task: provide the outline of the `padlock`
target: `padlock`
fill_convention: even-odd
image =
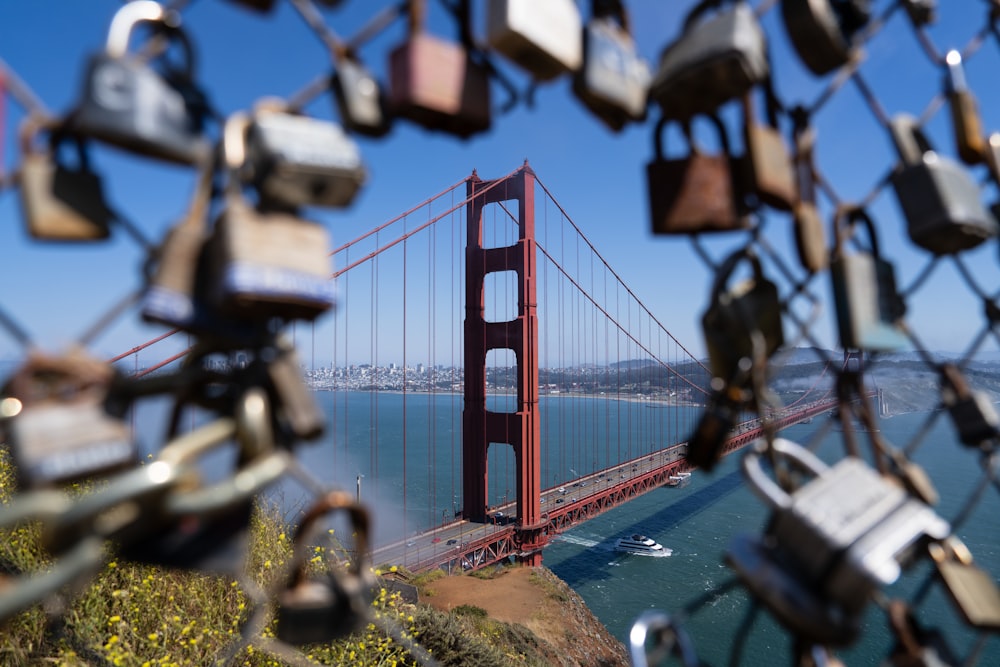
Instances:
[[[854,42],[860,30],[866,26],[870,19],[870,0],[781,0],[781,14],[785,30],[799,58],[814,75],[822,76],[848,63],[851,59],[855,50]]]
[[[701,0],[685,18],[681,35],[662,52],[658,68],[650,85],[649,98],[660,105],[665,116],[672,119],[685,119],[697,114],[710,113],[726,102],[740,97],[764,81],[770,72],[765,35],[750,4],[744,0]],[[705,13],[722,5],[729,5],[710,18],[704,18]]]
[[[781,314],[781,300],[776,285],[764,276],[760,259],[749,248],[743,248],[731,254],[718,268],[710,294],[710,303],[701,320],[712,374],[727,384],[748,385],[750,381],[748,370],[760,361],[765,361],[784,344]],[[743,262],[748,262],[753,270],[753,276],[729,288],[728,283],[736,268]],[[742,375],[742,382],[737,381]]]
[[[392,129],[392,118],[388,109],[383,87],[376,78],[354,54],[345,53],[337,56],[331,84],[340,120],[347,132],[377,138],[385,136]]]
[[[37,134],[46,123],[41,118],[29,116],[20,127],[21,158],[20,171],[20,203],[27,231],[33,239],[51,241],[93,241],[104,240],[110,236],[110,223],[113,215],[105,199],[100,176],[90,168],[88,150],[82,137],[65,135],[58,127],[49,128],[48,150],[41,150],[35,144]],[[77,163],[75,168],[69,166],[59,157],[59,148],[67,143],[75,144]]]
[[[442,40],[424,32],[426,0],[411,0],[409,4],[408,39],[391,51],[389,59],[389,106],[394,115],[405,118],[429,130],[439,130],[465,138],[488,130],[491,125],[490,90],[488,70],[474,59],[465,45]]]
[[[847,609],[825,596],[821,590],[804,580],[797,567],[773,537],[766,535],[762,537],[738,534],[730,542],[724,556],[724,562],[733,569],[748,591],[772,613],[779,622],[801,640],[825,646],[846,646],[856,641],[861,629],[862,614]]]
[[[305,515],[293,539],[294,550],[291,575],[283,590],[277,594],[276,635],[279,640],[295,646],[318,643],[327,643],[363,628],[369,617],[375,582],[369,566],[368,536],[369,522],[367,512],[345,492],[333,491],[320,498]],[[307,542],[315,531],[313,526],[319,518],[338,510],[348,514],[355,539],[355,555],[348,568],[329,571],[323,579],[310,578],[305,572],[310,553]]]
[[[705,154],[694,144],[689,125],[684,122],[684,134],[690,145],[690,154],[682,158],[667,159],[664,155],[662,135],[669,121],[665,116],[660,119],[654,129],[655,158],[646,167],[651,226],[654,234],[689,234],[740,230],[750,227],[749,218],[743,214],[739,182],[740,160],[731,156],[726,128],[717,116],[707,115],[718,131],[721,147],[721,154]]]
[[[936,22],[937,18],[937,0],[901,0],[901,4],[905,10],[912,24],[918,28],[923,28]]]
[[[263,201],[293,208],[308,206],[344,208],[351,204],[367,179],[367,170],[362,160],[359,147],[336,123],[285,111],[281,102],[265,101],[258,103],[246,135],[246,155],[242,173],[258,191]]]
[[[150,276],[141,299],[140,314],[144,321],[178,328],[194,333],[207,330],[210,317],[206,296],[207,245],[209,237],[207,225],[215,172],[214,164],[205,163],[201,169],[189,209],[184,218],[170,228],[151,258]]]
[[[236,173],[244,163],[244,136],[248,121],[246,114],[236,113],[227,120],[224,130],[224,150],[226,164],[231,173],[226,188],[224,209],[215,224],[210,242],[210,270],[213,302],[228,316],[259,321],[274,318],[313,320],[335,303],[329,235],[321,224],[307,221],[287,212],[257,210],[244,196]]]
[[[788,150],[778,124],[778,102],[775,96],[769,77],[762,87],[765,93],[767,125],[756,122],[752,99],[748,93],[741,97],[744,116],[743,132],[750,188],[760,202],[782,211],[791,211],[797,201],[796,180]]]
[[[138,449],[127,426],[121,418],[108,413],[103,403],[117,374],[110,365],[92,357],[80,348],[74,347],[62,354],[52,356],[34,350],[3,387],[0,403],[0,417],[17,475],[19,487],[29,489],[64,484],[134,466],[138,459]]]
[[[315,440],[323,434],[326,424],[326,417],[317,402],[315,394],[307,384],[303,375],[297,352],[290,342],[283,338],[277,342],[273,352],[275,356],[267,361],[267,371],[274,394],[272,398],[277,419],[285,425],[294,438],[304,440]]]
[[[242,7],[264,13],[270,12],[274,7],[276,0],[229,0],[231,3],[242,6]]]
[[[734,427],[738,417],[738,406],[722,391],[713,391],[702,414],[692,434],[688,439],[685,455],[688,464],[708,472],[712,470],[721,457],[723,449]]]
[[[894,599],[887,602],[887,610],[890,628],[896,639],[895,643],[883,664],[889,667],[957,667],[963,663],[957,659],[953,651],[946,642],[945,635],[938,630],[923,627],[917,620],[908,604],[904,600]]]
[[[1000,590],[993,576],[976,565],[969,549],[955,535],[939,543],[932,543],[927,547],[941,581],[966,624],[974,628],[995,632],[1000,631]]]
[[[961,53],[953,49],[948,51],[945,57],[946,68],[945,91],[949,103],[953,132],[955,139],[957,153],[961,160],[970,166],[984,162],[986,149],[981,121],[975,96],[966,82]]]
[[[136,0],[127,3],[117,11],[111,23],[105,51],[92,57],[88,66],[81,98],[67,120],[70,129],[134,153],[181,164],[195,164],[208,157],[210,145],[203,135],[203,122],[207,113],[203,97],[193,81],[193,49],[179,26],[179,17],[152,0]],[[150,63],[128,53],[130,33],[141,22],[151,22],[172,42],[178,43],[185,52],[186,62],[181,71],[171,70],[161,76]]]
[[[651,77],[649,65],[641,56],[629,31],[628,17],[624,6],[618,3],[616,15],[599,14],[600,0],[594,0],[594,15],[583,29],[583,63],[573,77],[572,89],[575,96],[599,119],[615,132],[620,131],[629,122],[645,120],[648,103],[648,90]]]
[[[920,544],[928,539],[943,539],[950,534],[950,525],[925,504],[912,498],[902,489],[886,480],[860,458],[849,456],[829,467],[807,450],[788,440],[776,438],[769,444],[762,439],[752,445],[742,460],[742,468],[750,489],[774,510],[768,533],[806,583],[851,614],[861,611],[877,588],[894,583]],[[761,460],[766,457],[788,463],[812,473],[815,477],[790,494],[764,473]]]
[[[671,657],[678,657],[683,667],[699,667],[703,664],[698,657],[693,643],[686,631],[677,619],[661,611],[647,610],[639,615],[631,626],[629,633],[629,653],[632,667],[649,667],[664,664],[665,660]]]
[[[840,344],[843,349],[856,349],[872,351],[891,351],[904,346],[908,340],[900,322],[906,310],[904,301],[897,291],[894,269],[891,263],[881,257],[874,224],[864,208],[842,208],[835,213],[833,232],[835,244],[830,263],[831,285],[836,312]],[[859,222],[867,229],[871,243],[870,251],[847,252],[846,245]]]
[[[906,220],[909,237],[917,245],[937,255],[951,254],[975,247],[1000,233],[1000,226],[982,203],[979,188],[966,171],[955,161],[935,152],[913,116],[900,113],[890,121],[890,128],[893,141],[902,163],[892,174],[891,181],[899,206]]]
[[[549,81],[563,74],[579,70],[583,61],[582,15],[573,0],[552,0],[542,3],[532,0],[489,0],[487,7],[486,39],[490,47],[530,74],[535,81]]]
[[[823,223],[816,205],[816,187],[813,154],[815,142],[815,132],[806,118],[796,122],[794,133],[795,143],[795,157],[796,191],[799,196],[793,208],[794,235],[797,253],[802,267],[811,274],[821,272],[827,268],[829,259],[826,237]]]
[[[972,390],[963,374],[954,364],[946,363],[940,366],[942,404],[947,409],[957,431],[961,443],[970,447],[979,447],[1000,437],[1000,418],[989,396],[981,391]]]

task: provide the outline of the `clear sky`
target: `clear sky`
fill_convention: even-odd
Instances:
[[[568,76],[538,87],[534,109],[521,104],[507,115],[496,115],[492,131],[465,141],[399,121],[385,139],[358,138],[371,178],[352,208],[319,214],[338,243],[354,237],[469,174],[474,167],[484,179],[504,175],[528,159],[540,178],[635,293],[686,347],[699,354],[704,348],[698,322],[706,304],[711,276],[684,238],[654,237],[649,230],[644,166],[652,157],[651,133],[658,112],[617,134],[607,129],[573,97]],[[137,287],[141,250],[120,231],[108,244],[84,247],[41,245],[27,240],[15,191],[0,192],[0,278],[4,287],[0,303],[44,347],[57,348],[84,332],[99,314]],[[328,52],[286,1],[268,15],[249,12],[225,0],[194,0],[183,11],[183,24],[197,48],[196,72],[217,107],[225,113],[248,108],[263,95],[290,95],[331,67]],[[0,5],[0,55],[54,113],[68,111],[78,98],[86,56],[102,48],[118,0],[1,0]],[[850,82],[816,115],[818,164],[843,199],[863,198],[895,161],[890,140]],[[94,146],[92,157],[111,200],[154,239],[184,211],[193,182],[193,171]],[[942,85],[943,70],[928,64],[903,12],[898,10],[868,49],[861,71],[889,114],[905,111],[919,116]],[[910,302],[911,322],[929,348],[960,351],[982,326],[982,310],[946,262]],[[764,15],[778,94],[790,105],[813,102],[832,77],[812,77],[792,52],[776,8]],[[676,38],[683,16],[694,2],[628,2],[639,50],[655,66],[662,48]],[[927,254],[909,242],[893,193],[887,189],[872,205],[884,254],[896,262],[900,283],[908,286],[927,261]],[[981,0],[944,1],[929,35],[940,50],[963,46],[982,27],[989,7]],[[996,83],[1000,44],[991,36],[967,66],[967,77],[978,96],[985,132],[1000,130],[1000,96]],[[133,309],[94,342],[94,349],[106,355],[119,353],[163,331],[142,323]],[[328,23],[341,35],[351,35],[387,2],[347,0],[337,9],[323,11]],[[384,82],[389,51],[404,38],[404,24],[400,20],[360,50],[362,59]],[[965,255],[974,272],[991,291],[998,285],[996,239]],[[17,128],[24,111],[8,99],[3,138],[4,165],[9,172],[18,162]],[[789,216],[770,212],[764,230],[765,238],[793,262]],[[932,142],[944,154],[955,155],[946,108],[933,115],[928,127]],[[429,31],[451,38],[457,33],[440,4],[433,1]],[[306,110],[319,117],[336,119],[332,95],[317,98]],[[496,60],[521,89],[527,88],[530,78],[498,56]],[[713,238],[707,246],[717,258],[743,238]],[[473,0],[474,28],[483,39],[486,1]],[[829,313],[829,280],[823,274],[811,283]],[[824,317],[815,328],[820,341],[834,345],[833,323]],[[18,356],[19,345],[10,335],[0,335],[0,357]],[[995,185],[983,188],[987,204],[997,200]],[[723,114],[736,130],[737,110],[728,107]],[[671,134],[668,149],[680,149],[677,134]],[[505,99],[502,89],[494,87],[494,104]],[[973,168],[976,179],[987,179],[982,166]],[[873,2],[879,12],[891,3]],[[579,3],[586,17],[590,3]]]

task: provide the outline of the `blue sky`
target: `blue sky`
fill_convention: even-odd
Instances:
[[[495,117],[492,131],[465,141],[399,121],[385,139],[358,138],[371,179],[350,209],[319,214],[337,243],[353,238],[476,170],[485,179],[510,172],[527,158],[540,178],[628,285],[684,345],[699,355],[704,349],[699,321],[706,304],[711,276],[684,238],[655,237],[649,232],[644,165],[652,158],[651,130],[657,115],[614,134],[573,98],[567,76],[538,87],[535,106]],[[1,305],[44,347],[57,349],[85,331],[98,315],[139,285],[136,274],[143,255],[124,233],[102,246],[64,247],[31,243],[23,230],[15,191],[0,191]],[[226,0],[193,0],[183,13],[184,25],[197,47],[196,71],[216,106],[226,113],[248,108],[263,95],[290,95],[330,67],[329,54],[287,2],[267,16],[246,11]],[[86,56],[103,47],[110,18],[121,3],[115,0],[7,0],[0,10],[0,55],[54,113],[66,112],[78,98]],[[850,82],[816,116],[818,164],[844,200],[861,199],[895,161],[890,141]],[[193,172],[95,146],[92,157],[111,199],[149,236],[157,239],[184,210],[193,182]],[[942,84],[943,71],[928,64],[901,10],[869,47],[861,71],[889,113],[921,113]],[[981,326],[982,311],[950,266],[941,266],[910,303],[910,321],[929,348],[958,351]],[[812,77],[790,49],[777,9],[764,15],[779,95],[790,105],[815,100],[831,77]],[[663,47],[674,39],[690,3],[645,1],[628,2],[639,50],[654,66]],[[895,262],[900,282],[907,286],[926,263],[927,254],[909,242],[893,194],[887,189],[872,205],[884,254]],[[941,3],[937,22],[927,31],[939,49],[963,46],[983,24],[988,4],[975,0]],[[995,84],[1000,48],[991,36],[967,66],[967,77],[977,94],[986,133],[1000,129],[1000,95]],[[163,331],[142,323],[131,310],[92,344],[105,355],[119,353]],[[338,9],[323,12],[329,24],[342,35],[350,35],[387,2],[348,0]],[[404,38],[404,24],[399,21],[361,49],[362,60],[384,80],[389,51]],[[997,240],[964,255],[974,272],[991,291],[997,284]],[[783,214],[768,213],[765,238],[793,263],[790,220]],[[8,100],[3,140],[5,169],[15,169],[18,160],[17,129],[23,110]],[[931,140],[943,154],[955,154],[946,109],[941,109],[927,125]],[[440,4],[432,1],[429,31],[450,38],[456,34]],[[306,111],[322,118],[336,118],[331,95],[316,99]],[[743,239],[722,235],[706,244],[717,258]],[[820,342],[834,345],[833,324],[825,315],[815,329]],[[20,347],[12,337],[0,334],[0,357],[18,356]],[[810,283],[829,311],[829,282],[824,274]],[[473,1],[475,32],[483,37],[486,2]],[[524,89],[529,77],[498,57],[503,70]],[[987,204],[997,200],[995,185],[983,188]],[[728,107],[723,114],[735,129],[736,110]],[[985,167],[972,168],[976,179],[986,179]],[[676,135],[669,135],[669,150],[679,149]],[[504,99],[501,89],[494,88],[494,103]],[[874,2],[880,12],[889,3]]]

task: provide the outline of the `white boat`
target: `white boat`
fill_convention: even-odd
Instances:
[[[676,475],[670,475],[667,485],[673,487],[681,487],[686,486],[692,476],[692,472],[681,472]]]
[[[672,550],[664,547],[647,536],[639,534],[634,534],[629,537],[618,538],[615,547],[617,551],[639,555],[656,556],[668,556],[672,554]]]

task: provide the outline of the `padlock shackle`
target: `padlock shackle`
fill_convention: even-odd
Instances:
[[[412,37],[419,35],[423,31],[426,20],[427,10],[425,0],[408,0],[407,13],[408,34]]]
[[[591,0],[591,14],[594,19],[612,18],[616,20],[623,31],[631,37],[631,27],[629,15],[623,0]]]
[[[816,201],[816,184],[813,151],[815,146],[816,134],[815,130],[811,124],[809,111],[805,107],[797,106],[790,113],[793,124],[794,163],[796,174],[796,184],[800,202],[815,205]]]
[[[818,477],[830,468],[810,451],[788,439],[776,438],[769,445],[765,438],[760,438],[749,447],[741,462],[742,470],[750,488],[758,497],[775,510],[786,510],[792,507],[792,497],[765,473],[761,459],[770,455],[783,458]]]
[[[633,667],[648,667],[661,664],[663,657],[679,657],[683,667],[698,667],[702,664],[695,650],[694,645],[687,633],[675,618],[660,610],[646,610],[638,616],[630,628],[629,637],[631,663]],[[651,663],[645,645],[649,638],[661,640],[652,653],[652,657],[661,658]],[[669,649],[669,656],[662,655],[664,647]],[[663,640],[669,640],[665,647]]]
[[[836,210],[833,217],[833,235],[835,242],[833,253],[834,257],[842,257],[847,240],[854,236],[856,223],[860,222],[868,231],[871,247],[871,252],[874,258],[879,259],[880,255],[878,238],[873,220],[864,207],[843,205]]]
[[[920,125],[918,119],[909,114],[901,113],[893,117],[889,122],[890,134],[895,148],[904,165],[913,165],[921,163],[925,154],[934,151],[933,147]]]
[[[302,549],[315,530],[315,524],[321,518],[335,511],[345,511],[348,515],[355,538],[355,549],[358,555],[349,565],[348,570],[353,576],[362,576],[366,574],[369,549],[369,533],[370,523],[368,514],[364,507],[358,504],[352,496],[344,491],[335,490],[325,494],[314,503],[306,513],[299,525],[292,542],[296,549]],[[305,579],[305,570],[309,560],[302,557],[302,562],[293,569],[289,587],[293,587]]]
[[[762,265],[759,257],[751,247],[747,246],[739,249],[728,256],[717,269],[712,288],[711,294],[712,303],[716,302],[726,289],[727,283],[738,265],[745,260],[750,262],[753,268],[754,278],[760,285],[764,280]]]
[[[701,0],[686,16],[683,23],[682,32],[686,32],[690,30],[697,21],[701,20],[702,16],[710,10],[719,9],[726,5],[736,5],[746,2],[746,0]]]
[[[664,160],[664,147],[663,134],[667,124],[675,120],[663,114],[655,125],[653,133],[656,160]],[[724,123],[715,113],[699,115],[709,119],[716,128],[718,133],[721,147],[725,155],[730,156],[731,152],[727,130]],[[691,124],[694,118],[680,121],[685,138],[686,136],[692,154],[697,154],[699,151],[691,133]]]
[[[31,114],[21,122],[18,131],[19,146],[22,156],[39,154],[41,150],[36,144],[35,139],[43,132],[48,132],[49,153],[53,162],[57,164],[62,164],[59,158],[59,149],[65,142],[72,142],[76,149],[78,171],[91,173],[90,157],[85,138],[79,134],[67,131],[64,125],[54,119],[38,114]]]
[[[187,37],[180,29],[180,18],[177,12],[167,10],[160,4],[152,0],[132,0],[121,7],[114,15],[109,28],[105,51],[108,56],[120,59],[126,57],[132,32],[138,23],[147,22],[158,24],[164,29],[163,33],[171,39],[180,42],[185,52],[185,71],[189,79],[194,70],[194,55],[193,48]]]

